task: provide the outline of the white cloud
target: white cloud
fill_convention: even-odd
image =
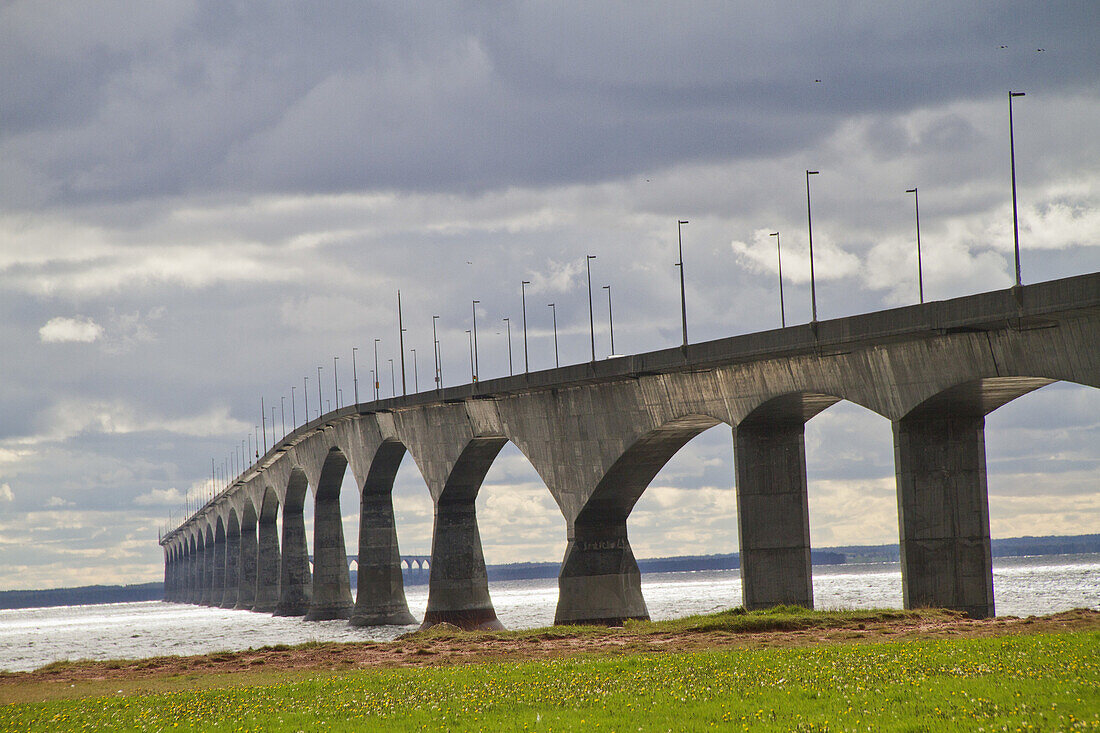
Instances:
[[[104,329],[90,318],[78,318],[56,317],[51,319],[39,329],[39,335],[42,342],[47,343],[65,343],[69,342],[90,343],[95,341],[102,337]]]
[[[185,498],[184,494],[175,488],[167,489],[154,489],[135,498],[133,503],[143,506],[158,506],[182,504]]]
[[[14,495],[11,489],[9,484],[5,483],[0,485],[0,500],[7,501],[14,501]]]
[[[57,508],[74,506],[74,503],[57,496],[53,496],[44,504],[48,508]]]

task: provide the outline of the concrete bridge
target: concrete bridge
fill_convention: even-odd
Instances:
[[[627,534],[627,516],[653,477],[687,441],[718,422],[732,426],[744,606],[751,609],[780,604],[812,605],[804,423],[839,400],[850,400],[892,420],[898,497],[903,594],[906,607],[945,606],[982,618],[994,614],[984,437],[984,416],[1017,397],[1060,379],[1100,388],[1100,273],[549,370],[347,407],[324,415],[295,430],[186,522],[164,536],[166,600],[321,619],[348,618],[355,625],[414,623],[405,600],[391,492],[401,458],[410,452],[435,502],[426,626],[445,621],[467,628],[499,627],[489,592],[475,507],[479,486],[501,448],[510,440],[530,460],[566,518],[568,545],[560,570],[556,623],[613,623],[649,616]],[[349,464],[361,497],[357,595],[351,596],[338,493]],[[314,501],[314,564],[311,574],[303,517],[305,501]]]

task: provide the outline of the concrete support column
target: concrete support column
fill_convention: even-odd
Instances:
[[[258,536],[256,560],[256,576],[255,597],[252,611],[271,614],[275,611],[280,599],[280,550],[277,525],[274,517],[266,522],[262,517],[257,524]]]
[[[187,597],[187,601],[192,604],[198,604],[201,600],[201,563],[199,560],[199,555],[197,551],[188,551],[188,567],[189,583]]]
[[[984,416],[948,416],[922,419],[903,418],[893,424],[898,498],[903,595],[906,608],[941,607],[962,611],[975,618],[994,616],[994,603],[984,437]]]
[[[314,524],[314,565],[312,603],[304,620],[310,621],[339,619],[350,619],[353,607],[338,491],[329,495],[319,495],[315,503]]]
[[[804,421],[788,420],[757,420],[750,424],[743,423],[734,430],[739,543],[744,608],[752,610],[787,604],[813,608],[804,430]]]
[[[169,552],[164,554],[164,572],[162,590],[162,600],[166,602],[173,602],[173,586],[172,563]]]
[[[204,545],[201,555],[201,591],[199,604],[206,606],[210,605],[212,594],[213,579],[214,553],[213,542],[209,540]]]
[[[226,541],[226,567],[224,585],[224,590],[219,606],[230,609],[236,605],[238,596],[240,568],[240,536],[239,531],[228,531]]]
[[[350,623],[354,626],[389,625],[406,625],[415,623],[415,619],[409,611],[404,591],[400,556],[395,525],[391,491],[379,492],[363,491],[361,501],[356,601]]]
[[[587,522],[575,525],[569,533],[568,544],[559,577],[559,595],[554,624],[587,624],[620,625],[627,619],[648,619],[649,615],[640,587],[640,572],[629,543],[625,518],[598,524]]]
[[[213,547],[213,564],[210,602],[206,605],[215,606],[220,606],[222,596],[225,590],[226,558],[226,541],[223,534],[223,538],[214,540]]]
[[[294,509],[284,504],[282,531],[283,529],[279,601],[274,612],[275,616],[303,616],[309,611],[312,594],[312,585],[303,515],[301,505]]]
[[[234,607],[237,610],[251,610],[255,603],[257,568],[257,544],[256,525],[252,524],[246,528],[242,528],[240,536],[239,565],[239,576],[237,601]]]
[[[498,620],[489,595],[486,570],[477,522],[474,496],[459,496],[449,500],[445,494],[435,503],[435,511],[428,601],[422,628],[427,628],[439,623],[450,623],[463,629],[504,629]]]

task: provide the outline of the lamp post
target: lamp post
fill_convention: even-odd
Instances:
[[[375,365],[374,372],[374,398],[376,402],[379,398],[380,378],[378,359],[378,344],[381,340],[375,337],[374,342],[374,359]]]
[[[418,381],[418,373],[417,364],[416,349],[412,347],[411,352],[413,356],[414,364],[414,392],[419,394]]]
[[[295,429],[297,427],[296,420],[296,406],[295,391],[296,387],[292,385],[290,389],[291,389],[292,405],[292,429]]]
[[[593,255],[586,255],[586,264],[588,283],[589,306],[590,316],[590,329],[591,351],[591,360],[595,362],[594,321],[593,306],[590,264],[591,260],[597,257]]]
[[[333,356],[334,370],[334,395],[336,402],[337,409],[339,409],[341,405],[340,404],[338,380],[338,373],[337,364],[338,356]]]
[[[255,453],[257,460],[259,457],[259,445],[260,447],[259,430],[260,426],[254,426],[254,433]],[[265,454],[266,452],[266,446],[265,448]]]
[[[323,367],[318,365],[317,370],[318,403],[319,417],[323,414],[323,407],[324,401],[322,397],[322,393],[321,384]]]
[[[513,376],[513,367],[512,352],[510,328],[510,318],[505,317],[501,320],[506,323],[507,335],[508,356],[509,368],[509,375]]]
[[[917,248],[918,270],[919,300],[922,305],[924,303],[921,247],[919,223],[919,200],[917,187],[906,190],[906,193],[912,193],[914,196],[914,200],[916,223],[916,240]]]
[[[280,396],[280,414],[282,431],[284,437],[286,436],[285,421],[285,396]]]
[[[464,331],[467,333],[469,340],[470,362],[471,374],[471,381],[472,383],[477,381],[474,365],[474,360],[472,332],[469,328]]]
[[[276,441],[275,436],[274,424],[275,410],[276,409],[273,405],[271,408],[272,438],[271,444],[273,449]]]
[[[521,281],[521,296],[522,318],[524,349],[524,353],[525,373],[529,372],[528,350],[527,327],[525,305],[525,286],[531,282],[529,281]]]
[[[556,323],[556,306],[554,302],[547,305],[552,309],[553,321],[554,348],[555,356],[555,365],[556,367],[560,366],[558,350],[558,341]]]
[[[266,420],[266,410],[264,404],[264,400],[261,396],[261,422],[263,429],[263,437],[265,453],[267,452]]]
[[[252,455],[253,451],[252,446],[252,434],[248,434],[247,438],[248,446],[248,455]],[[258,457],[258,450],[257,455]]]
[[[304,411],[304,424],[308,424],[309,420],[308,397],[308,376],[304,376],[303,379]]]
[[[437,334],[436,323],[439,318],[438,314],[432,316],[433,333],[434,372],[435,370],[434,379],[437,392],[441,389],[441,378],[439,352],[439,344]]]
[[[399,328],[399,340],[400,362],[402,370],[402,385],[403,395],[407,395],[406,382],[406,373],[404,356],[403,337],[405,330],[402,323],[402,318],[401,297],[399,289],[397,295],[398,306]]]
[[[358,388],[357,383],[356,360],[356,355],[357,347],[353,347],[352,351],[353,361],[353,394],[356,405],[360,404],[359,403]]]
[[[779,276],[779,289],[781,309],[781,326],[785,328],[785,311],[783,291],[783,285],[782,272],[781,257],[780,232],[774,232],[769,235],[776,237],[777,249],[777,257]]]
[[[678,233],[679,261],[676,266],[680,268],[680,281],[682,316],[683,346],[686,348],[688,344],[688,336],[686,312],[686,304],[685,281],[682,251],[682,225],[690,223],[686,220],[678,220]]]
[[[615,356],[614,340],[612,303],[611,285],[604,285],[603,289],[607,290],[608,298],[609,320],[610,344],[610,355]]]
[[[474,364],[473,380],[477,382],[479,375],[479,369],[478,350],[476,324],[476,305],[481,302],[478,300],[472,300],[472,332]]]
[[[1017,195],[1014,150],[1014,136],[1012,110],[1012,98],[1025,96],[1024,92],[1008,92],[1010,135],[1010,156],[1012,191],[1014,247],[1016,286],[1022,286],[1020,258],[1018,222]]]
[[[818,174],[819,171],[806,170],[807,211],[809,248],[811,283],[812,315],[812,322],[816,324],[817,320],[816,293],[814,271],[814,262],[812,244],[812,222],[810,200],[810,176]]]

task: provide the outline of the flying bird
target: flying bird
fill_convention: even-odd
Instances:
[[[1007,49],[1007,45],[1000,45],[999,49]]]
[[[1036,49],[1037,52],[1042,52],[1046,50],[1042,48],[1041,48]]]
[[[822,83],[822,80],[820,79],[814,79],[815,83]]]

